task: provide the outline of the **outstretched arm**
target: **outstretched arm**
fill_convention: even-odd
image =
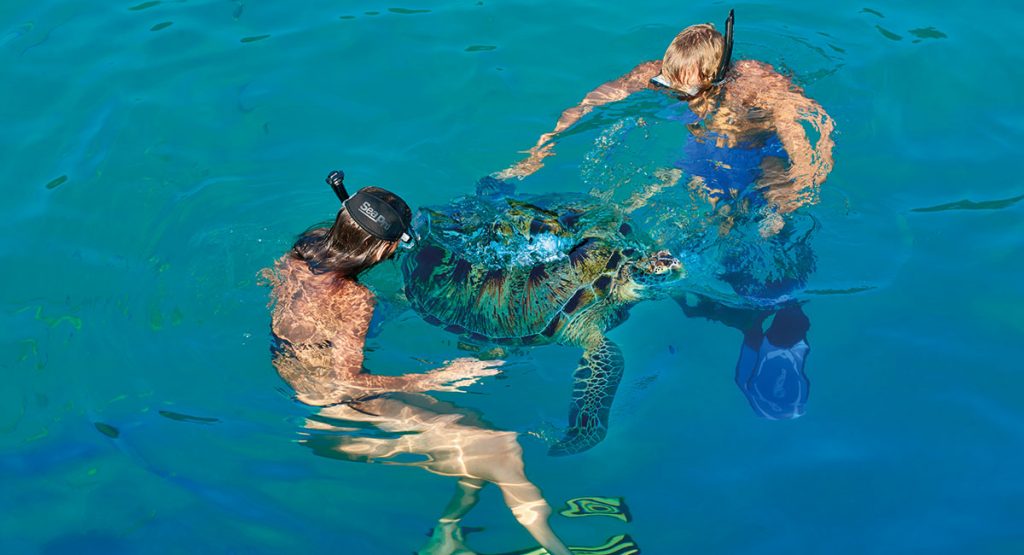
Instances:
[[[553,130],[540,136],[535,145],[528,152],[530,157],[497,174],[499,178],[517,177],[521,178],[531,174],[543,166],[543,159],[553,153],[553,140],[556,136],[569,128],[591,111],[594,107],[622,100],[633,94],[649,87],[651,79],[660,73],[661,60],[643,62],[628,73],[612,81],[606,82],[587,94],[579,104],[563,111]]]

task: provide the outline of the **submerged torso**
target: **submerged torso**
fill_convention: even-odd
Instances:
[[[722,104],[709,107],[698,105],[698,112],[709,112],[704,117],[695,113],[688,102],[680,100],[666,110],[670,118],[679,121],[689,129],[677,159],[672,161],[672,166],[683,171],[688,178],[698,178],[705,195],[714,202],[733,199],[750,201],[752,205],[765,204],[763,193],[756,185],[767,168],[784,168],[788,163],[788,157],[776,132],[764,112],[745,106],[732,106],[727,92]]]
[[[286,254],[275,264],[272,295],[275,302],[272,317],[272,330],[275,342],[275,363],[281,376],[300,394],[315,397],[320,390],[332,386],[324,376],[317,375],[318,369],[328,370],[338,368],[357,373],[362,369],[363,349],[375,303],[374,296],[366,287],[351,279],[339,280],[328,274],[314,274],[305,262]]]

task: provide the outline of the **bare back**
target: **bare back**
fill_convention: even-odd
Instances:
[[[273,269],[264,273],[273,286],[272,330],[277,342],[273,362],[279,374],[296,392],[299,400],[310,405],[321,406],[352,401],[389,392],[458,391],[482,377],[497,374],[501,361],[481,361],[469,358],[461,358],[448,361],[441,367],[426,372],[397,375],[379,375],[368,372],[363,366],[365,341],[375,305],[375,297],[371,291],[354,279],[328,274],[314,274],[305,263],[289,254],[278,260]]]
[[[359,375],[362,371],[364,343],[375,304],[374,296],[366,287],[351,279],[337,279],[329,274],[314,274],[305,263],[287,254],[276,263],[273,295],[272,331],[280,347],[274,361],[279,373],[301,396],[308,397],[312,405],[331,401],[338,377]]]

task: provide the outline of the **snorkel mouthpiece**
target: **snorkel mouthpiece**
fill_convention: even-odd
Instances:
[[[725,28],[723,52],[720,62],[713,81],[713,85],[718,85],[723,81],[730,66],[733,46],[734,10],[730,9],[729,14],[725,22]]]

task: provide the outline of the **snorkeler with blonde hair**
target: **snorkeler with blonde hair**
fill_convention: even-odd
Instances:
[[[488,482],[497,484],[517,521],[552,555],[572,555],[547,524],[551,510],[538,488],[526,478],[517,434],[488,428],[473,414],[425,395],[424,391],[460,391],[482,377],[497,374],[502,361],[484,361],[468,358],[453,360],[444,367],[424,373],[393,376],[369,374],[363,367],[363,349],[375,306],[375,295],[357,280],[362,272],[393,256],[401,243],[412,241],[408,233],[412,211],[397,195],[377,187],[366,187],[349,196],[341,172],[332,172],[326,180],[343,203],[331,228],[318,227],[305,232],[266,275],[273,286],[273,362],[280,376],[295,390],[298,400],[321,409],[307,420],[307,446],[343,459],[399,464],[388,459],[404,454],[424,455],[427,461],[412,463],[436,474],[459,477],[457,490],[424,553],[437,554],[467,553],[458,523],[476,503],[478,491]],[[353,422],[368,424],[384,432],[383,437],[343,434]]]
[[[662,173],[662,182],[650,190],[638,193],[635,204],[640,204],[687,175],[691,189],[702,193],[713,206],[726,213],[740,209],[755,210],[767,205],[773,213],[785,214],[815,199],[816,189],[831,172],[834,122],[822,108],[789,79],[768,64],[752,60],[731,61],[733,14],[730,10],[725,37],[709,23],[690,26],[682,30],[668,46],[662,59],[643,62],[626,74],[589,92],[578,105],[563,111],[553,130],[540,136],[528,158],[496,175],[502,178],[525,177],[543,166],[543,159],[553,154],[555,139],[598,106],[616,102],[644,90],[662,90],[678,98],[683,109],[675,117],[690,129],[681,157]],[[781,218],[767,218],[761,234],[768,235],[779,232]],[[819,136],[812,146],[803,124],[808,124]]]
[[[715,314],[743,314],[744,325],[730,325],[745,332],[736,372],[736,383],[760,417],[789,420],[802,414],[808,390],[804,367],[809,349],[806,337],[810,324],[799,303],[793,302],[792,292],[802,287],[815,264],[806,233],[794,221],[796,208],[817,202],[817,190],[833,168],[833,120],[817,102],[807,97],[803,90],[768,64],[752,60],[732,61],[734,13],[730,11],[723,34],[708,23],[685,27],[670,43],[661,59],[641,63],[622,77],[603,84],[586,95],[578,105],[563,111],[553,131],[541,135],[528,158],[496,175],[503,178],[528,176],[543,166],[543,159],[553,154],[555,139],[598,106],[620,101],[643,90],[660,90],[677,100],[662,115],[686,125],[689,131],[678,158],[653,173],[658,181],[634,192],[626,204],[626,212],[647,211],[656,227],[679,218],[659,202],[658,195],[675,187],[686,176],[689,192],[711,204],[710,221],[722,239],[738,224],[757,227],[754,236],[729,237],[719,252],[720,276],[738,294],[747,308],[735,309],[706,298],[692,307],[683,295],[676,299],[687,315],[724,321]],[[775,277],[767,280],[752,261],[752,252],[776,261]],[[684,231],[662,233],[675,246],[685,243]],[[772,315],[770,329],[762,332],[762,323]],[[813,147],[805,125],[817,135]]]

